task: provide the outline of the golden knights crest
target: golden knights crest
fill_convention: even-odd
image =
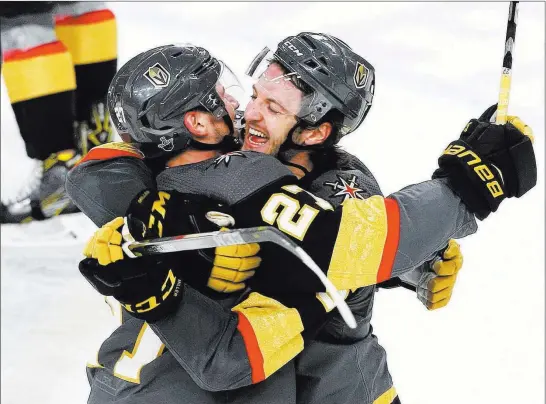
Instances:
[[[144,75],[153,85],[156,88],[163,88],[167,87],[170,81],[170,73],[159,63],[157,63],[151,67],[149,67],[147,71]]]
[[[354,76],[354,83],[356,87],[357,88],[361,88],[365,87],[366,84],[368,79],[369,73],[369,69],[361,63],[357,61]]]

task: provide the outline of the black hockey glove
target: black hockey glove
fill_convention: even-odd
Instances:
[[[165,316],[176,308],[182,297],[182,279],[176,272],[172,256],[163,255],[159,256],[149,256],[132,259],[126,256],[122,250],[121,245],[123,241],[122,231],[124,224],[124,219],[120,217],[108,223],[97,231],[85,247],[84,254],[87,258],[81,261],[79,265],[80,272],[93,286],[100,293],[106,296],[113,296],[135,317],[148,321],[154,321]],[[137,240],[151,237],[141,222],[130,218],[127,222],[131,236]],[[125,228],[123,233],[128,233]]]
[[[144,257],[135,259],[118,261],[107,266],[101,266],[96,259],[88,258],[81,261],[79,265],[80,272],[102,295],[115,297],[123,306],[129,312],[135,317],[151,322],[159,320],[173,311],[181,300],[183,288],[182,278],[177,275],[168,259],[159,260],[154,257]]]
[[[175,191],[166,191],[146,190],[135,197],[127,212],[132,219],[136,218],[143,222],[148,224],[148,232],[152,231],[157,237],[167,237],[185,234],[200,233],[219,230],[221,226],[231,226],[236,223],[231,216],[229,207],[207,197],[193,194],[185,194]],[[212,248],[200,250],[173,253],[175,268],[188,284],[203,293],[215,295],[213,291],[231,292],[238,288],[244,287],[244,284],[230,285],[222,283],[231,280],[240,282],[240,278],[245,278],[244,271],[252,269],[259,265],[259,259],[248,262],[241,258],[245,255],[245,245],[240,248]],[[255,245],[248,252],[256,254],[259,250],[259,246]],[[209,212],[220,212],[225,215],[210,215]],[[241,273],[229,271],[239,264],[237,268]],[[253,272],[247,272],[246,275],[253,275]],[[214,221],[218,219],[224,222]]]
[[[97,231],[86,247],[84,253],[88,258],[80,262],[80,271],[86,278],[101,294],[115,296],[133,316],[151,322],[156,321],[174,310],[182,299],[182,280],[189,279],[205,288],[213,265],[214,250],[205,252],[191,251],[142,257],[131,259],[124,254],[121,247],[124,222],[123,218],[117,218]],[[223,206],[207,198],[173,192],[146,190],[136,196],[129,208],[127,220],[129,234],[136,240],[215,230],[217,226],[204,217],[208,211],[223,209]]]
[[[450,186],[461,198],[470,211],[476,214],[478,219],[483,220],[492,212],[496,211],[501,202],[506,198],[522,196],[536,185],[537,176],[535,156],[530,136],[531,130],[518,117],[509,117],[507,125],[498,125],[488,122],[496,109],[495,105],[484,112],[479,119],[472,119],[464,129],[459,139],[451,143],[438,160],[439,168],[433,173],[433,178],[448,178]]]

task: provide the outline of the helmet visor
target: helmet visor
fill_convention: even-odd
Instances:
[[[238,78],[228,66],[224,63],[220,62],[222,67],[220,75],[215,85],[215,89],[224,104],[231,119],[233,121],[235,117],[235,112],[241,104],[244,98],[244,93],[243,88]]]

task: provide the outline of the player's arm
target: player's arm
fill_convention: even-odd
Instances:
[[[264,224],[275,226],[291,237],[305,249],[340,291],[372,285],[403,273],[426,261],[452,238],[462,237],[476,231],[476,224],[473,212],[483,217],[497,208],[500,202],[495,195],[522,195],[534,185],[526,178],[519,182],[521,174],[533,171],[534,157],[532,148],[517,149],[527,145],[528,139],[519,130],[509,125],[500,127],[479,123],[476,130],[466,129],[461,138],[466,140],[473,162],[484,162],[471,171],[455,159],[442,157],[439,162],[443,178],[412,185],[385,198],[373,196],[364,200],[348,199],[340,209],[332,210],[322,202],[295,185],[271,184],[232,207],[238,225],[243,227]],[[253,289],[271,296],[281,293],[303,293],[324,292],[323,286],[314,275],[297,260],[277,248],[269,262],[283,262],[269,270],[262,267],[253,280]],[[504,181],[490,171],[499,169],[504,176]],[[172,218],[163,222],[175,226],[179,218]],[[483,180],[485,173],[493,178],[494,184]],[[486,153],[492,153],[490,163]],[[481,149],[483,157],[477,156]]]
[[[101,228],[87,245],[84,253],[88,258],[80,263],[81,272],[101,294],[115,296],[130,314],[148,322],[173,355],[201,387],[210,390],[226,390],[260,382],[279,369],[303,350],[305,334],[309,335],[325,321],[328,311],[314,293],[280,294],[272,298],[259,292],[259,283],[255,291],[237,304],[233,303],[227,309],[224,302],[211,300],[185,283],[187,272],[180,270],[180,264],[187,266],[194,252],[126,259],[121,249],[123,218],[117,218]],[[186,195],[173,192],[146,190],[135,197],[129,210],[130,220],[129,233],[137,237],[153,237],[196,232],[194,226],[207,231],[205,215],[209,210],[222,210],[222,206],[194,195]],[[191,265],[198,273],[207,269]]]
[[[66,181],[66,189],[69,196],[80,210],[99,227],[119,216],[123,216],[128,208],[129,204],[135,195],[145,189],[155,187],[155,181],[150,170],[146,165],[143,154],[134,146],[128,143],[110,143],[93,148],[68,174]]]
[[[220,300],[213,300],[186,284],[178,269],[181,260],[190,256],[172,255],[151,256],[132,259],[125,257],[121,249],[123,218],[117,218],[97,231],[86,247],[84,253],[88,258],[80,262],[80,271],[101,294],[115,297],[130,315],[147,321],[178,362],[201,388],[213,391],[233,389],[260,382],[279,369],[303,349],[303,338],[301,334],[304,328],[299,311],[275,299],[254,292],[239,302],[234,301],[239,295]],[[156,217],[152,229],[162,228],[166,232],[170,231],[169,225]],[[141,235],[139,222],[130,223],[129,234]],[[177,197],[156,191],[157,200],[172,201]],[[145,202],[149,197],[155,202],[150,190],[136,199]],[[179,213],[188,203],[175,203],[175,215]],[[166,203],[162,209],[168,221],[170,208]],[[201,207],[206,203],[202,201],[197,205]],[[308,298],[315,299],[312,293]],[[204,271],[203,267],[195,271]]]
[[[436,253],[433,259],[422,264],[398,277],[393,277],[386,281],[379,284],[379,288],[388,288],[401,287],[414,293],[427,309],[432,310],[446,306],[450,299],[457,277],[457,273],[462,265],[462,255],[459,247],[455,240],[451,239],[449,245]],[[359,159],[352,155],[348,164],[341,168],[327,172],[315,180],[315,188],[324,197],[335,207],[339,206],[344,200],[352,197],[360,199],[374,195],[383,196],[379,185],[370,171]],[[337,192],[332,193],[332,189]]]
[[[347,290],[376,284],[404,273],[428,260],[452,238],[463,237],[475,231],[477,226],[473,215],[443,180],[433,180],[408,187],[385,198],[376,195],[366,199],[348,199],[340,208],[332,210],[311,195],[295,185],[281,186],[273,192],[269,189],[262,195],[257,194],[233,208],[238,226],[245,227],[267,224],[277,227],[307,251],[338,289]],[[272,295],[281,291],[290,292],[324,292],[324,287],[317,277],[296,258],[275,246],[262,245],[263,264],[250,285],[255,288],[258,281],[264,293]],[[444,220],[432,220],[440,216]],[[276,265],[280,261],[284,265]]]
[[[455,240],[450,240],[450,248],[447,247],[436,253],[433,259],[422,264],[405,273],[400,277],[394,277],[379,284],[379,288],[387,288],[402,287],[414,293],[427,309],[432,310],[445,306],[449,302],[456,279],[456,275],[462,264],[462,255]],[[341,168],[327,172],[315,180],[312,188],[331,203],[335,207],[339,206],[344,200],[351,197],[360,199],[376,195],[383,196],[379,185],[368,168],[356,157],[344,152],[349,158],[345,159],[345,165]]]
[[[536,165],[533,148],[525,126],[521,121],[514,119],[514,124],[496,125],[480,120],[471,120],[457,141],[453,142],[439,159],[439,168],[434,175],[436,179],[407,187],[385,198],[373,196],[364,200],[350,198],[334,211],[322,208],[319,201],[309,202],[309,195],[290,185],[256,194],[241,203],[236,213],[238,225],[255,225],[259,222],[275,226],[288,235],[309,253],[338,289],[349,289],[371,285],[399,276],[432,258],[436,252],[446,246],[450,238],[460,238],[475,232],[477,228],[475,216],[482,220],[497,209],[501,202],[508,197],[520,197],[536,185]],[[284,265],[271,272],[269,287],[274,287],[285,288],[293,284],[310,291],[321,286],[315,277],[306,275],[310,271],[292,271],[292,265]],[[265,271],[259,271],[255,279],[263,275]]]

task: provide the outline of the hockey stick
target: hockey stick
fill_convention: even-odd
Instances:
[[[511,83],[513,53],[515,42],[516,27],[517,23],[518,1],[512,1],[510,3],[505,45],[505,49],[500,86],[496,120],[496,124],[502,125],[506,123]]]
[[[356,328],[356,321],[346,302],[340,295],[337,289],[308,254],[299,246],[276,228],[268,226],[256,227],[204,233],[200,233],[139,241],[128,241],[122,244],[123,251],[132,259],[143,255],[151,255],[191,250],[211,248],[222,246],[254,243],[273,242],[296,256],[317,275],[335,304],[344,320],[350,328]]]

